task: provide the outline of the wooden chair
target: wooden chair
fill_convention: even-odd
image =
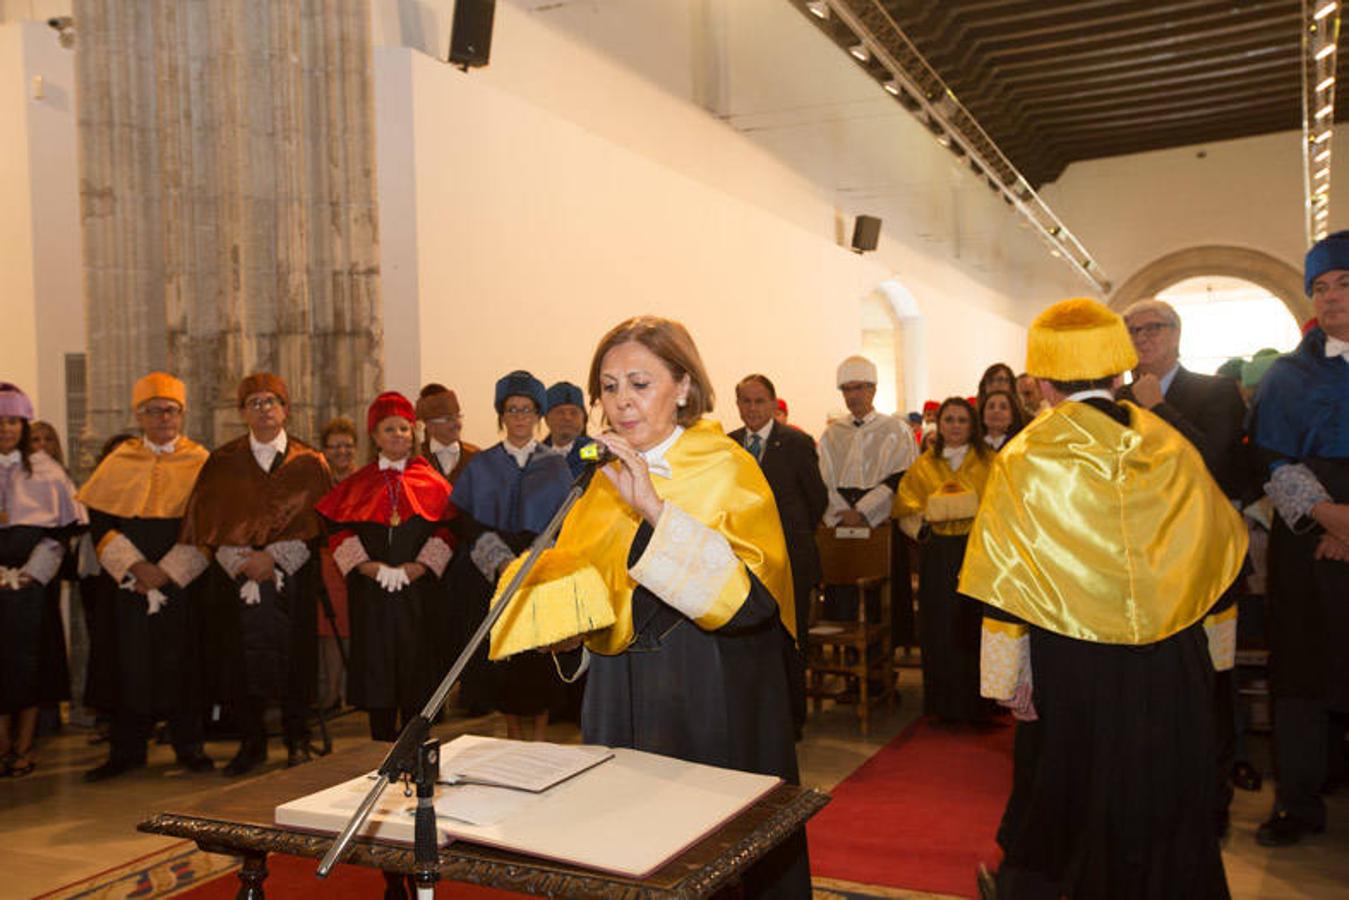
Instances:
[[[868,734],[870,704],[883,700],[893,706],[896,676],[892,646],[890,564],[892,528],[871,528],[867,537],[839,537],[833,528],[821,527],[816,534],[823,572],[822,582],[812,598],[808,632],[807,693],[818,712],[825,697],[837,700],[855,683],[861,734]],[[843,620],[825,618],[825,594],[828,587],[851,588],[858,593],[856,618]],[[879,595],[873,615],[868,614],[867,594]],[[842,687],[829,687],[824,683],[829,676],[841,676]],[[882,686],[877,695],[868,682],[879,682]]]

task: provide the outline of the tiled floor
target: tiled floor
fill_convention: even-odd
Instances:
[[[79,774],[102,761],[106,749],[88,745],[87,732],[69,728],[66,734],[46,739],[40,746],[37,772],[22,780],[0,780],[0,897],[28,897],[63,886],[173,843],[173,839],[139,834],[134,826],[170,798],[192,796],[216,789],[224,782],[221,774],[190,775],[172,767],[173,752],[166,746],[153,747],[148,768],[99,785],[84,785]],[[1269,809],[1271,795],[1268,787],[1258,795],[1238,791],[1232,808],[1233,828],[1224,855],[1234,898],[1349,898],[1349,789],[1331,798],[1331,831],[1301,846],[1271,852],[1254,844],[1254,830]],[[904,670],[902,703],[894,711],[876,710],[869,738],[857,735],[855,715],[850,707],[829,708],[813,716],[798,750],[804,783],[828,789],[844,778],[911,721],[920,702],[915,670]],[[364,715],[348,714],[335,721],[333,732],[338,747],[367,739]],[[495,717],[482,720],[483,732],[504,737],[504,723]],[[557,725],[550,730],[554,740],[575,740],[575,726]],[[227,760],[234,747],[222,742],[207,748],[219,763]],[[282,751],[273,742],[271,766],[282,765]]]

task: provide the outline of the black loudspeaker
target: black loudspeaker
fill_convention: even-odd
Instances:
[[[487,66],[489,61],[495,8],[495,0],[456,0],[451,29],[449,62],[464,68]]]
[[[873,250],[877,249],[882,220],[876,217],[865,215],[857,215],[855,222],[851,245],[854,251],[860,253]]]

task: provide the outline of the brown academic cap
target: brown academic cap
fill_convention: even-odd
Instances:
[[[424,421],[434,419],[451,417],[460,415],[460,406],[454,391],[448,389],[440,392],[430,393],[423,396],[417,401],[415,409],[417,419]]]
[[[286,383],[280,376],[267,372],[259,372],[247,376],[240,382],[237,393],[238,405],[243,407],[247,398],[253,395],[265,392],[275,394],[287,407],[289,404],[288,389]]]

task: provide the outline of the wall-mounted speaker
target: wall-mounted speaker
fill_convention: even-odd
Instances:
[[[471,67],[485,66],[489,63],[495,6],[495,0],[456,0],[452,21],[449,62],[466,70]]]
[[[882,221],[880,218],[867,215],[858,215],[855,220],[851,245],[853,250],[858,253],[873,251],[877,248]]]

